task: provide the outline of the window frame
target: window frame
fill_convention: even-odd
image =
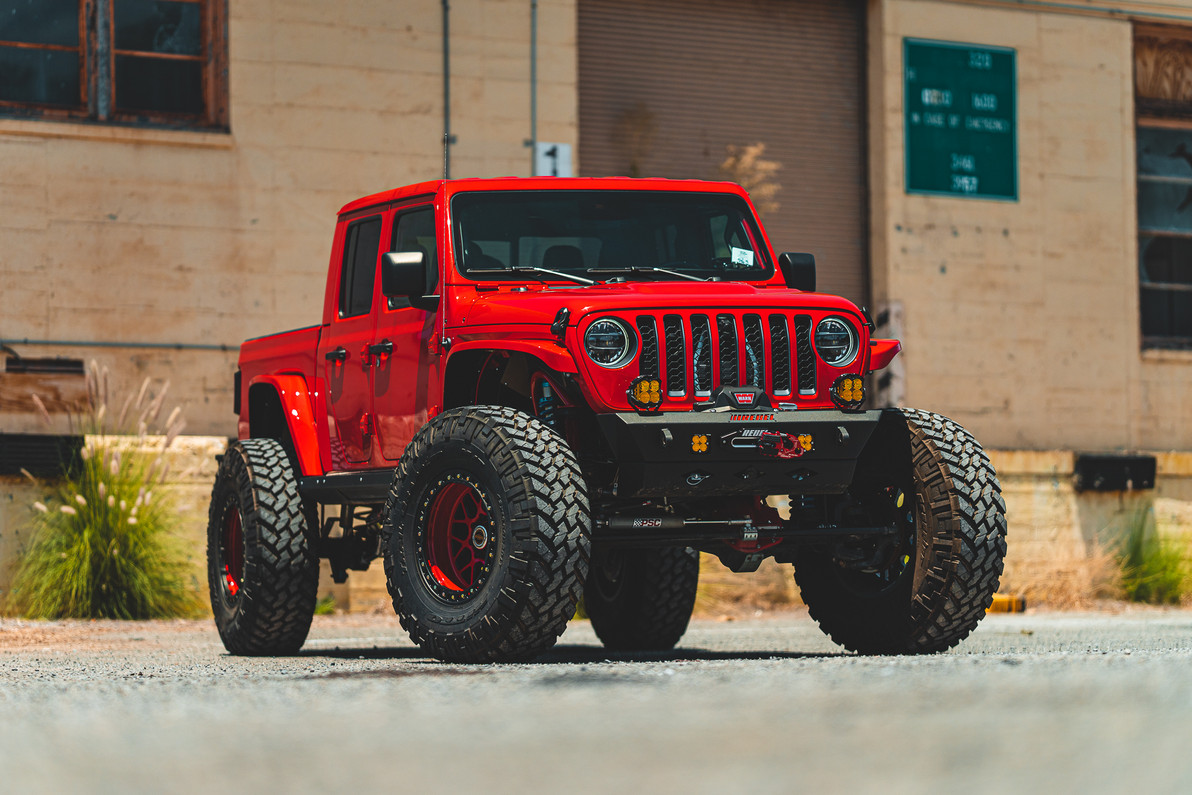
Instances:
[[[0,40],[0,45],[29,49],[79,52],[79,95],[77,104],[67,106],[47,103],[32,103],[0,99],[0,117],[157,127],[229,131],[228,40],[228,0],[172,0],[198,5],[200,17],[200,43],[198,56],[115,49],[115,0],[78,0],[79,42],[78,47]],[[118,56],[127,56],[200,62],[202,112],[195,113],[119,109],[116,91],[116,61]]]
[[[1135,23],[1133,31],[1133,52],[1135,119],[1135,148],[1136,262],[1139,290],[1139,334],[1141,350],[1192,350],[1192,337],[1180,336],[1174,333],[1162,335],[1145,335],[1144,295],[1158,293],[1161,299],[1171,297],[1178,293],[1192,292],[1192,283],[1151,281],[1147,277],[1143,259],[1143,239],[1192,239],[1192,232],[1182,233],[1169,230],[1145,228],[1141,217],[1142,201],[1142,183],[1172,181],[1167,178],[1143,173],[1139,165],[1139,131],[1145,129],[1167,129],[1185,131],[1192,135],[1192,95],[1185,99],[1166,99],[1145,95],[1140,90],[1140,84],[1144,78],[1140,69],[1140,40],[1155,39],[1177,42],[1188,54],[1186,74],[1192,76],[1192,27],[1186,26],[1145,24]]]

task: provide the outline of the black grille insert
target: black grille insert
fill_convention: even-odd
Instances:
[[[752,386],[765,390],[765,343],[761,317],[755,313],[744,316],[745,360],[746,373],[745,377],[746,385]]]
[[[650,378],[660,378],[659,361],[658,334],[654,318],[647,316],[639,316],[636,321],[641,340],[641,351],[639,357],[639,375]]]
[[[687,368],[686,353],[682,318],[678,315],[665,315],[664,324],[666,367],[666,390],[668,395],[679,396],[686,394],[686,378]]]
[[[795,328],[798,376],[798,383],[800,394],[805,395],[815,394],[816,389],[816,372],[815,357],[811,341],[811,316],[799,315],[794,318]]]
[[[773,394],[780,396],[790,395],[791,389],[790,348],[789,332],[786,319],[783,315],[769,315],[769,322],[771,345],[771,386]]]
[[[720,386],[740,386],[738,375],[738,345],[736,319],[732,314],[719,314],[717,318],[717,331],[719,347]]]
[[[713,388],[712,349],[712,338],[709,318],[705,315],[694,315],[691,320],[692,327],[694,372],[694,389],[696,396],[702,397],[710,396]]]

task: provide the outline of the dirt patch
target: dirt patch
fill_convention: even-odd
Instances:
[[[196,642],[207,642],[215,629],[209,620],[173,620],[127,621],[91,620],[36,621],[0,618],[0,653],[36,649],[50,651],[79,651],[158,647],[168,644],[173,645],[183,638],[192,639]]]

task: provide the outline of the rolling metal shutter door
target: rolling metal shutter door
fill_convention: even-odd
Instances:
[[[586,176],[626,175],[718,179],[728,144],[766,143],[764,158],[780,162],[778,209],[763,216],[775,250],[808,251],[816,256],[821,290],[839,293],[863,304],[868,300],[863,70],[864,4],[837,0],[578,0],[579,101],[579,172]]]

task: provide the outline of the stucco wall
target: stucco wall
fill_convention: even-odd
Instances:
[[[900,307],[903,327],[904,404],[941,411],[970,427],[986,446],[1025,449],[1192,449],[1192,353],[1142,353],[1139,328],[1132,47],[1132,24],[1129,17],[1060,12],[1054,4],[986,4],[924,0],[889,0],[870,5],[870,87],[873,291],[876,305]],[[1019,201],[1006,202],[906,194],[904,189],[902,47],[904,36],[1015,48],[1017,55]],[[1192,2],[1167,3],[1163,10],[1192,17]]]
[[[234,0],[229,4],[231,135],[0,119],[0,338],[222,344],[230,351],[165,351],[139,348],[14,346],[24,356],[95,357],[134,388],[145,375],[171,379],[192,433],[234,434],[230,389],[238,344],[247,337],[319,322],[335,211],[357,196],[442,175],[442,89],[441,4],[435,0],[324,2],[320,0]],[[512,0],[453,0],[451,17],[453,176],[528,175],[530,3]],[[576,143],[575,0],[550,0],[539,5],[539,139]],[[31,411],[0,414],[0,431],[41,431]]]

